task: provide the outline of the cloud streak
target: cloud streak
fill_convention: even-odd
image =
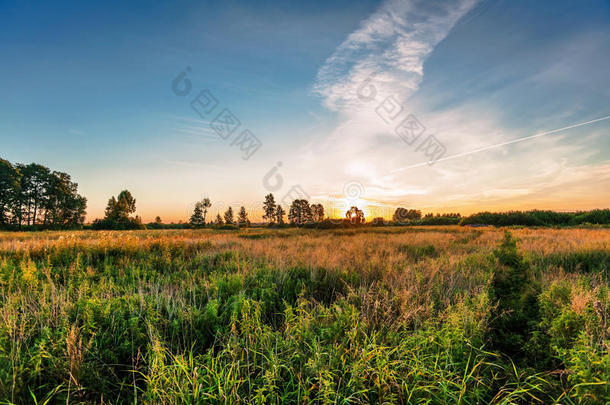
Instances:
[[[319,70],[314,91],[324,97],[324,103],[330,110],[348,113],[358,106],[357,89],[365,79],[374,75],[379,98],[383,99],[389,95],[399,95],[403,102],[416,91],[423,77],[423,64],[438,43],[444,39],[459,19],[467,13],[475,4],[476,0],[464,0],[453,2],[389,0],[361,24],[360,28],[348,36]]]
[[[441,2],[388,0],[347,37],[319,70],[314,89],[328,109],[337,113],[337,123],[331,131],[317,134],[317,138],[304,147],[300,155],[303,164],[323,174],[308,188],[313,195],[341,198],[342,184],[355,181],[364,185],[366,192],[361,198],[377,203],[412,206],[424,209],[472,212],[484,208],[502,209],[533,206],[558,208],[560,202],[566,209],[584,202],[579,196],[586,187],[578,185],[610,180],[607,163],[590,163],[596,150],[590,146],[605,133],[598,125],[585,127],[610,117],[575,116],[574,108],[542,108],[540,115],[507,123],[505,110],[501,103],[515,103],[514,94],[520,91],[520,99],[526,99],[530,93],[522,87],[534,80],[540,81],[544,68],[555,63],[554,52],[547,52],[537,60],[543,69],[526,69],[502,88],[476,98],[459,98],[460,93],[452,94],[452,86],[440,88],[443,94],[418,93],[424,78],[424,65],[438,46],[476,5],[476,1]],[[400,140],[393,129],[399,120],[388,126],[376,112],[376,107],[391,95],[403,108],[402,115],[414,113],[421,119],[430,134],[437,134],[450,152],[444,160],[431,167],[422,161],[427,159]],[[473,83],[496,80],[483,68],[478,76],[469,69],[466,79]],[[374,101],[364,100],[359,92],[371,77],[374,85]],[[431,106],[430,101],[449,98],[457,101],[442,108]],[[535,135],[523,137],[524,130]],[[588,192],[587,199],[596,205]],[[564,187],[571,187],[572,194]]]
[[[426,194],[427,186],[400,185],[383,177],[404,160],[404,155],[396,155],[397,146],[401,148],[405,146],[375,111],[375,106],[390,96],[406,107],[409,98],[416,92],[423,78],[425,62],[439,42],[445,38],[457,22],[476,4],[476,0],[462,0],[454,2],[387,0],[375,12],[361,23],[359,28],[348,36],[318,71],[314,92],[323,98],[324,106],[338,114],[338,123],[330,133],[321,134],[300,152],[305,164],[315,164],[326,173],[324,184],[319,184],[315,193],[335,195],[341,190],[333,190],[347,178],[368,184],[370,195],[380,199],[395,197]],[[374,100],[366,104],[359,93],[367,79],[374,79]],[[340,169],[335,169],[338,161],[343,163]]]
[[[608,115],[603,117],[567,126],[560,128],[539,133],[532,135],[511,140],[492,145],[481,147],[468,151],[448,156],[438,159],[435,163],[442,162],[494,149],[496,149],[513,144],[522,142],[537,138],[554,134],[575,128],[592,124],[610,119],[610,115]],[[428,165],[428,162],[423,162],[417,164],[408,166],[393,170],[392,173],[394,173],[418,167],[422,167]]]

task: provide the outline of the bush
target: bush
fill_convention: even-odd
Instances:
[[[578,285],[564,280],[555,282],[539,296],[540,322],[536,335],[528,344],[528,353],[532,359],[538,359],[538,365],[547,369],[565,368],[568,380],[573,389],[569,391],[567,396],[574,400],[588,398],[592,401],[583,403],[594,403],[608,397],[610,388],[607,383],[610,379],[610,356],[608,356],[608,324],[609,292],[607,286],[600,286],[591,291],[587,285]]]
[[[95,230],[143,230],[147,228],[141,221],[139,217],[135,217],[133,218],[126,218],[120,221],[115,221],[107,219],[95,219],[91,225],[91,228]]]
[[[385,225],[385,221],[383,217],[375,217],[371,222],[372,226],[383,226]]]
[[[215,229],[220,230],[239,230],[239,228],[237,225],[229,224],[223,224],[225,225],[216,226]]]
[[[319,229],[340,229],[349,227],[350,224],[348,220],[334,220],[326,219],[316,224],[316,228]]]
[[[536,327],[539,319],[539,314],[537,298],[539,287],[533,278],[527,263],[517,249],[517,242],[512,236],[510,232],[506,232],[500,247],[493,252],[498,261],[498,265],[494,271],[492,278],[489,295],[491,300],[495,305],[491,312],[491,319],[489,327],[489,336],[491,347],[516,359],[522,359],[525,353],[524,348]]]

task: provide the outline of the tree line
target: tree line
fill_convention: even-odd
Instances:
[[[14,164],[0,157],[0,229],[65,229],[83,227],[85,219],[87,199],[78,193],[78,186],[67,173],[52,170],[40,164]],[[462,218],[459,213],[431,214],[422,215],[421,210],[398,207],[393,214],[391,225],[459,225],[524,226],[570,226],[588,224],[610,224],[610,209],[577,212],[561,212],[537,210],[527,211],[513,211],[497,213],[483,212]],[[123,190],[116,197],[112,196],[108,201],[103,218],[94,220],[91,224],[91,229],[131,229],[160,228],[176,226],[197,228],[211,225],[225,229],[247,227],[251,225],[246,209],[242,205],[235,215],[232,207],[228,207],[222,216],[219,212],[214,220],[207,222],[207,216],[212,205],[209,197],[195,203],[193,212],[187,224],[163,224],[159,216],[153,223],[145,225],[136,213],[136,200],[128,190]],[[295,199],[287,209],[276,203],[274,194],[267,194],[263,203],[263,220],[270,226],[299,226],[325,228],[360,225],[366,222],[364,212],[354,205],[347,210],[343,219],[330,219],[325,213],[323,204],[311,203],[304,199]],[[371,225],[386,225],[390,223],[383,218],[377,217],[370,220]]]
[[[420,210],[397,207],[391,221],[379,217],[370,219],[370,224],[374,226],[399,225],[462,225],[521,226],[567,226],[587,224],[610,224],[610,210],[595,210],[582,212],[526,211],[513,211],[502,213],[481,212],[463,218],[459,213],[427,214],[423,215]],[[144,225],[138,216],[129,216],[135,212],[135,200],[129,191],[124,190],[116,198],[112,197],[108,202],[104,218],[93,222],[92,229],[132,229],[182,227],[199,228],[210,226],[222,229],[235,229],[251,226],[246,208],[242,205],[235,216],[232,206],[228,207],[222,216],[219,212],[213,220],[207,221],[208,214],[212,204],[209,197],[195,203],[193,211],[187,224],[163,224],[158,216],[153,223]],[[274,195],[271,193],[266,195],[263,204],[263,219],[267,225],[272,227],[295,226],[322,228],[331,228],[362,225],[366,223],[364,212],[354,205],[347,210],[343,219],[332,219],[325,215],[324,205],[317,203],[310,204],[305,198],[293,200],[287,212],[281,205],[276,203]]]
[[[571,226],[591,224],[594,225],[605,225],[610,224],[610,209],[595,209],[597,210],[572,212],[559,212],[544,210],[518,211],[512,211],[496,213],[488,212],[477,213],[464,218],[460,221],[460,225],[480,225],[503,226]]]
[[[269,225],[277,225],[281,226],[289,223],[293,225],[301,225],[310,222],[318,222],[324,220],[324,207],[320,204],[309,204],[308,200],[298,199],[293,201],[287,213],[283,207],[275,202],[274,194],[268,194],[265,198],[263,205],[263,220]],[[223,216],[218,213],[215,219],[208,224],[226,228],[235,227],[246,227],[251,225],[245,206],[241,206],[235,219],[232,207],[228,207]],[[212,205],[209,198],[205,198],[195,203],[193,213],[189,220],[189,224],[194,227],[201,227],[206,226],[206,220],[209,209]],[[287,215],[288,222],[285,220]]]
[[[4,229],[41,228],[57,229],[62,228],[72,228],[82,226],[85,220],[87,199],[78,194],[78,184],[72,181],[69,174],[52,170],[38,163],[23,164],[15,164],[0,158],[0,228]]]
[[[241,206],[235,219],[232,207],[228,207],[223,216],[218,213],[213,224],[220,226],[235,227],[233,226],[246,227],[251,225],[248,215],[244,206]],[[189,220],[189,224],[194,227],[202,227],[206,225],[206,218],[209,209],[212,205],[209,198],[204,198],[203,200],[195,203],[194,211]]]
[[[394,212],[392,220],[388,221],[382,217],[372,218],[369,223],[374,226],[397,225],[480,225],[503,226],[570,226],[588,224],[610,224],[610,209],[579,212],[531,211],[513,211],[501,213],[483,212],[464,217],[457,213],[434,214],[429,212],[423,216],[421,210],[398,207]],[[96,229],[133,229],[179,227],[199,228],[209,226],[224,229],[234,229],[251,226],[245,206],[240,206],[236,218],[232,207],[228,207],[222,216],[219,212],[214,220],[207,222],[207,216],[212,205],[209,197],[195,203],[193,212],[187,224],[178,224],[164,225],[158,216],[154,223],[144,225],[138,216],[129,216],[135,212],[135,200],[129,191],[124,190],[117,197],[113,197],[109,200],[104,218],[93,222],[92,227]],[[287,211],[280,205],[276,203],[274,194],[267,194],[263,203],[263,219],[268,226],[298,226],[322,228],[330,228],[361,225],[366,223],[364,212],[354,205],[347,210],[343,219],[332,219],[326,215],[323,205],[318,203],[310,204],[306,199],[297,199],[293,201]]]
[[[319,223],[325,221],[325,214],[323,205],[318,203],[310,204],[306,199],[297,199],[293,201],[287,211],[279,204],[276,203],[274,195],[271,193],[266,195],[263,204],[263,219],[268,226],[301,226],[306,224]],[[193,212],[189,220],[189,225],[196,228],[211,225],[228,229],[234,227],[246,227],[251,225],[245,206],[241,206],[237,214],[237,218],[234,218],[233,207],[228,207],[223,216],[219,212],[215,219],[209,222],[206,222],[207,215],[212,205],[209,198],[205,198],[200,201],[196,202],[194,208]],[[351,223],[364,223],[364,213],[356,207],[352,207],[346,214],[346,219]]]
[[[318,227],[328,227],[344,225],[360,225],[366,222],[364,212],[356,206],[352,206],[347,210],[343,219],[331,219],[325,215],[324,205],[317,203],[310,204],[306,199],[297,199],[293,201],[287,211],[275,201],[275,196],[271,193],[266,195],[263,204],[263,219],[268,226],[304,226],[321,225]],[[251,226],[245,207],[240,207],[236,221],[233,217],[233,210],[230,206],[222,216],[218,213],[215,220],[206,223],[207,214],[212,205],[209,197],[195,203],[194,209],[188,224],[194,227],[203,227],[207,224],[226,228]],[[407,222],[421,218],[421,212],[417,210],[407,210],[403,208],[398,208],[394,215],[395,222]]]

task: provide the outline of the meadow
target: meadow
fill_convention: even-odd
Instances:
[[[1,403],[139,403],[162,404],[195,403],[437,404],[522,403],[599,404],[610,402],[610,286],[610,229],[517,229],[452,227],[393,227],[325,230],[291,228],[287,229],[102,231],[68,231],[28,233],[0,233],[0,393]]]

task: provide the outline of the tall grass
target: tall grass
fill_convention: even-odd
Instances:
[[[537,295],[537,317],[522,335],[524,356],[509,358],[490,337],[498,316],[510,315],[512,308],[499,301],[493,283],[503,265],[494,254],[504,235],[501,230],[448,227],[382,227],[359,230],[244,230],[236,232],[201,230],[0,234],[0,396],[4,403],[307,403],[499,403],[604,403],[610,396],[608,253],[610,232],[602,229],[538,230],[516,229],[512,231],[531,277],[541,287]]]

